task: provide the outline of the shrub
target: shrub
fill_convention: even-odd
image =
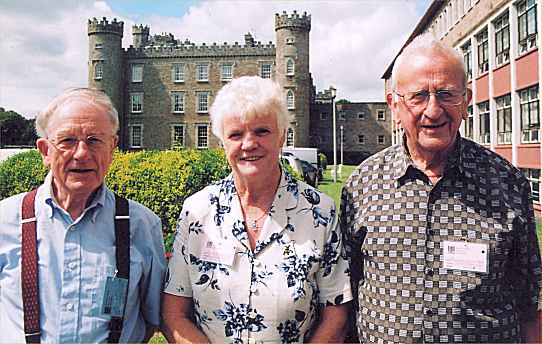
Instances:
[[[33,149],[12,156],[0,163],[0,200],[16,194],[29,191],[41,185],[47,173],[47,168],[43,165],[41,155],[37,150]]]

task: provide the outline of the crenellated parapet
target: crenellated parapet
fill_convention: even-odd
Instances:
[[[176,45],[167,44],[165,45],[149,45],[139,48],[131,47],[126,50],[126,54],[128,58],[173,57],[209,57],[240,56],[274,56],[276,52],[275,45],[271,42],[264,44],[260,42],[254,42],[253,46],[247,45],[241,45],[237,42],[230,44],[225,43],[221,45],[214,43],[210,45],[205,44],[197,45],[187,40],[183,42],[176,41]]]
[[[88,20],[88,35],[95,34],[106,33],[110,33],[118,35],[121,37],[123,36],[123,27],[124,23],[122,21],[118,21],[115,17],[110,23],[105,16],[100,20],[93,18]]]
[[[144,26],[141,24],[137,25],[133,25],[132,28],[132,33],[135,34],[149,35],[150,31],[150,30],[149,26]]]
[[[276,31],[280,29],[287,28],[293,28],[301,30],[305,30],[310,31],[311,27],[311,16],[304,12],[303,15],[299,15],[294,9],[293,14],[289,15],[284,10],[282,14],[275,14],[275,29]]]

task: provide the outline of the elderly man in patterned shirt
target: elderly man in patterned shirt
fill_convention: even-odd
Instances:
[[[396,60],[393,71],[391,88],[387,101],[398,124],[404,129],[403,142],[387,149],[364,161],[348,179],[342,194],[342,224],[349,238],[354,288],[358,291],[357,324],[359,337],[362,342],[394,343],[441,342],[541,342],[540,329],[539,297],[541,274],[540,257],[528,181],[515,167],[494,152],[461,137],[458,132],[462,119],[467,117],[466,108],[471,99],[471,91],[466,88],[465,71],[461,55],[425,34],[413,41]]]

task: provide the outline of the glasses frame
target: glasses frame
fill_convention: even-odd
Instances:
[[[58,141],[52,138],[46,137],[46,140],[56,149],[61,152],[67,153],[71,153],[75,152],[81,142],[84,142],[88,150],[92,152],[97,152],[107,147],[109,140],[114,137],[114,135],[102,137],[98,135],[88,135],[83,139],[79,137],[71,136],[66,136],[66,138],[71,138],[76,139],[76,143],[70,148],[65,148],[59,147],[59,143],[54,141]],[[92,137],[100,139],[101,144],[97,146],[89,143],[89,138],[94,138]]]
[[[416,91],[408,92],[401,94],[395,90],[392,90],[394,94],[398,95],[409,108],[426,108],[429,103],[430,98],[432,93],[441,106],[457,106],[461,104],[466,101],[465,96],[468,90],[463,89],[460,96],[460,100],[456,103],[446,103],[441,101],[438,96],[439,92],[455,92],[455,90],[444,89],[440,89],[435,91],[420,90]],[[426,92],[428,96],[425,102],[421,104],[417,105],[413,105],[408,102],[405,98],[408,94],[413,95],[421,92]]]

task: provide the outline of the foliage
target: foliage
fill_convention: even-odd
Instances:
[[[34,120],[25,118],[19,114],[13,111],[6,111],[4,108],[0,107],[0,148],[6,145],[17,146],[33,146],[37,138],[34,129]]]
[[[339,99],[337,102],[336,100],[336,104],[349,104],[350,102],[349,100],[342,98],[344,99]]]
[[[173,150],[168,151],[145,151],[126,153],[116,153],[108,174],[106,178],[107,185],[116,193],[143,204],[156,213],[162,220],[166,249],[170,251],[173,240],[176,221],[180,213],[185,199],[209,184],[226,176],[229,172],[229,168],[222,150]]]
[[[155,212],[162,219],[166,249],[170,250],[173,240],[176,220],[181,211],[184,200],[207,185],[226,176],[230,172],[223,150],[204,150],[146,151],[124,153],[116,152],[108,174],[106,178],[106,182],[110,189],[116,193],[143,204]],[[0,164],[0,199],[19,193],[28,191],[42,184],[47,171],[42,163],[40,155],[35,149],[11,157]]]
[[[47,168],[43,165],[41,156],[37,150],[29,150],[13,156],[0,163],[0,200],[15,194],[32,190],[42,184],[47,172]]]

